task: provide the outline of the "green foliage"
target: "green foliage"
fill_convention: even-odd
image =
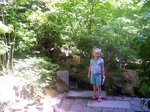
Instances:
[[[140,91],[144,96],[149,97],[150,97],[149,92],[150,94],[150,85],[149,87],[150,83],[149,81],[150,79],[150,61],[149,63],[150,57],[150,50],[149,52],[150,46],[150,39],[149,37],[145,39],[144,40],[142,43],[141,42],[139,54],[143,62],[142,66],[140,67],[141,71],[140,69],[139,73],[138,77],[139,75],[139,83]]]
[[[6,33],[10,33],[13,32],[13,28],[11,28],[11,27],[4,24],[0,21],[0,35],[1,33],[0,40],[0,55],[4,54],[4,53],[8,52],[10,46],[6,45],[8,44],[4,42],[4,38],[2,38]]]
[[[9,26],[4,25],[0,20],[0,34],[10,33],[13,32],[13,29]]]
[[[142,67],[141,65],[141,70],[140,70],[138,75],[139,79],[139,83],[140,91],[145,97],[150,97],[150,93],[149,95],[150,91],[150,85],[149,87],[150,83],[150,81],[149,81],[150,79],[149,75],[150,77],[150,63],[148,62],[143,62]]]
[[[26,59],[17,61],[15,64],[14,69],[15,73],[14,71],[15,76],[16,76],[21,79],[24,87],[28,90],[28,94],[32,95],[31,96],[31,98],[35,98],[42,95],[44,91],[44,88],[47,87],[54,88],[54,84],[56,80],[55,75],[55,71],[58,70],[59,66],[56,64],[51,63],[51,60],[45,57],[33,57]]]
[[[41,50],[43,46],[45,49],[53,47],[56,42],[57,45],[61,45],[62,44],[60,32],[61,32],[62,26],[61,20],[55,12],[50,12],[49,9],[50,11],[49,4],[48,6],[45,2],[39,1],[29,0],[31,1],[25,0],[22,1],[24,2],[13,2],[12,4],[8,4],[5,8],[4,14],[6,23],[8,24],[12,24],[15,27],[16,35],[15,52],[19,53],[21,55],[31,54],[37,48]]]
[[[144,61],[149,61],[150,59],[150,50],[149,52],[150,46],[150,37],[149,37],[145,39],[143,43],[141,43],[140,48],[139,54]]]
[[[77,47],[81,52],[81,62],[86,65],[88,63],[87,61],[90,57],[92,48],[97,47],[98,47],[102,48],[105,60],[109,66],[116,64],[116,58],[120,61],[132,61],[136,59],[137,55],[133,48],[134,43],[134,39],[137,38],[137,33],[138,29],[135,27],[134,18],[135,20],[134,15],[137,11],[138,7],[136,3],[124,2],[120,1],[116,2],[109,0],[111,1],[106,1],[100,2],[99,0],[89,1],[74,1],[68,0],[68,1],[58,4],[57,2],[56,6],[60,9],[59,15],[64,15],[63,19],[66,26],[67,34],[72,40]],[[132,9],[126,7],[129,3]],[[120,11],[121,9],[121,14],[119,13]],[[127,13],[128,11],[132,13]]]
[[[34,30],[30,30],[30,32],[28,28],[29,28],[26,24],[20,23],[19,25],[20,29],[16,31],[17,38],[16,43],[16,47],[15,51],[18,51],[19,53],[28,52],[26,53],[31,53],[31,52],[34,47],[36,43],[36,34]]]
[[[12,103],[17,98],[22,98],[31,99],[35,100],[44,95],[44,91],[46,87],[50,88],[54,88],[54,84],[56,80],[55,73],[57,69],[58,71],[59,66],[58,65],[51,62],[51,60],[46,57],[27,57],[29,58],[25,59],[16,60],[15,64],[14,69],[6,73],[4,72],[3,74],[5,75],[1,76],[0,77],[0,89],[1,87],[0,96],[0,103],[7,103],[5,104]]]
[[[0,55],[1,55],[7,52],[9,48],[3,41],[0,41]]]
[[[30,0],[19,0],[3,6],[4,12],[4,16],[6,25],[0,23],[0,34],[4,34],[11,33],[13,30],[8,24],[14,25],[15,39],[9,44],[14,45],[15,41],[15,54],[19,53],[21,55],[31,54],[35,50],[39,50],[42,52],[53,49],[57,44],[60,48],[62,44],[69,44],[75,47],[80,50],[80,60],[82,65],[87,65],[91,56],[92,49],[96,47],[102,48],[103,56],[105,60],[105,65],[111,68],[117,65],[117,61],[132,62],[138,59],[142,59],[143,63],[144,62],[150,61],[149,57],[150,55],[149,49],[150,47],[149,28],[150,30],[150,15],[149,0],[139,1],[141,0],[129,0],[125,1],[121,0],[116,1],[112,0],[70,0],[49,2]],[[0,53],[4,53],[9,49],[4,45],[6,44],[3,40],[9,39],[7,35],[1,42],[0,48],[4,49]],[[46,70],[50,67],[45,63],[46,68],[41,74],[48,73],[46,74],[53,72]],[[147,87],[146,83],[140,83],[142,89]],[[145,69],[144,71],[143,66],[140,74],[145,74]],[[146,79],[147,75],[145,75],[141,81]],[[47,75],[45,75],[41,78],[44,80]]]
[[[73,1],[71,0],[67,0],[64,2],[54,2],[46,3],[46,2],[30,0],[31,1],[23,0],[22,2],[18,1],[8,5],[5,8],[4,14],[6,18],[6,23],[14,25],[16,29],[17,38],[16,39],[16,51],[20,53],[25,52],[29,53],[36,48],[40,49],[45,48],[45,49],[54,47],[54,44],[61,45],[67,42],[62,40],[62,37],[69,37],[74,44],[81,52],[81,61],[82,59],[85,63],[87,59],[91,54],[91,49],[94,47],[98,47],[102,48],[106,62],[109,62],[110,65],[116,61],[116,59],[123,61],[132,61],[136,59],[137,55],[134,48],[134,41],[136,37],[137,39],[137,34],[141,34],[147,32],[144,26],[149,20],[149,10],[146,5],[148,1],[131,1],[131,0],[124,2],[121,0],[116,2],[111,0],[102,1],[96,0],[92,1],[82,0]],[[85,44],[87,46],[81,46]]]
[[[61,29],[62,29],[60,25],[61,25],[60,21],[61,21],[55,13],[49,12],[43,13],[40,9],[35,12],[33,12],[30,16],[29,15],[27,20],[30,22],[30,28],[32,28],[32,31],[33,29],[35,33],[36,31],[37,46],[35,47],[39,47],[43,46],[45,48],[49,48],[53,47],[55,43],[56,43],[56,44],[61,46],[61,35],[60,37]]]
[[[64,2],[52,2],[48,3],[40,1],[30,1],[24,0],[24,2],[19,2],[12,5],[8,5],[5,12],[6,20],[9,23],[13,24],[16,28],[16,32],[17,36],[16,41],[16,51],[22,53],[23,52],[31,53],[35,48],[42,49],[53,48],[55,43],[60,46],[67,42],[61,38],[64,37],[68,37],[71,44],[73,42],[76,47],[81,51],[81,61],[85,64],[89,63],[87,61],[90,57],[92,48],[97,47],[102,48],[104,55],[106,61],[110,66],[115,64],[116,59],[122,61],[132,61],[136,59],[137,55],[134,49],[134,41],[140,29],[136,22],[141,21],[138,16],[140,15],[139,10],[141,7],[142,2],[138,2],[134,1],[124,2],[120,1],[116,2],[111,0],[104,1],[94,0],[95,1],[78,0],[76,1],[68,0]]]
[[[150,27],[149,29],[150,23],[150,18],[149,13],[150,9],[149,5],[149,1],[146,1],[143,5],[141,9],[139,14],[143,15],[138,19],[138,24],[140,28],[139,33],[139,37],[138,35],[139,39],[135,42],[137,42],[137,46],[136,49],[142,61],[142,66],[140,67],[139,76],[138,74],[139,78],[139,82],[140,92],[146,97],[150,97],[149,92],[150,94],[150,86],[149,88],[150,82],[149,84],[150,76],[150,49],[149,51],[150,47]]]

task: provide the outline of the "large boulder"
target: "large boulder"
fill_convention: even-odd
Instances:
[[[135,96],[133,87],[131,87],[133,86],[128,83],[125,83],[123,86],[121,92],[122,90],[122,93],[132,96]]]
[[[105,85],[108,86],[106,87],[112,89],[115,95],[122,94],[126,95],[135,96],[134,88],[137,87],[137,78],[136,71],[127,69],[122,69],[117,71],[113,72],[115,71],[109,73],[110,75],[108,77],[109,81],[106,81]]]
[[[127,69],[125,69],[125,72],[123,74],[123,79],[124,79],[126,83],[128,83],[133,87],[137,87],[137,78],[136,71]]]
[[[55,85],[57,90],[61,92],[64,92],[68,90],[69,88],[69,72],[65,70],[63,71],[57,71],[57,80],[56,85]]]
[[[121,76],[114,76],[110,78],[112,79],[115,86],[118,87],[122,87],[124,82],[123,81],[123,80]]]
[[[60,79],[58,80],[57,81],[55,85],[57,91],[62,93],[68,91],[68,86],[65,82]]]

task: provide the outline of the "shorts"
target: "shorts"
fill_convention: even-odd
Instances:
[[[97,86],[101,86],[102,84],[102,75],[100,74],[91,74],[90,81],[91,84],[95,84]]]

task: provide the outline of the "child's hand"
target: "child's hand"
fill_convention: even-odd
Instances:
[[[90,78],[90,75],[88,73],[88,78]]]
[[[103,79],[105,79],[105,75],[103,75]]]

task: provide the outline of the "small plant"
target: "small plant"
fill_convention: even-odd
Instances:
[[[145,99],[141,101],[141,103],[142,107],[146,106],[146,108],[147,106],[150,111],[150,99]]]

